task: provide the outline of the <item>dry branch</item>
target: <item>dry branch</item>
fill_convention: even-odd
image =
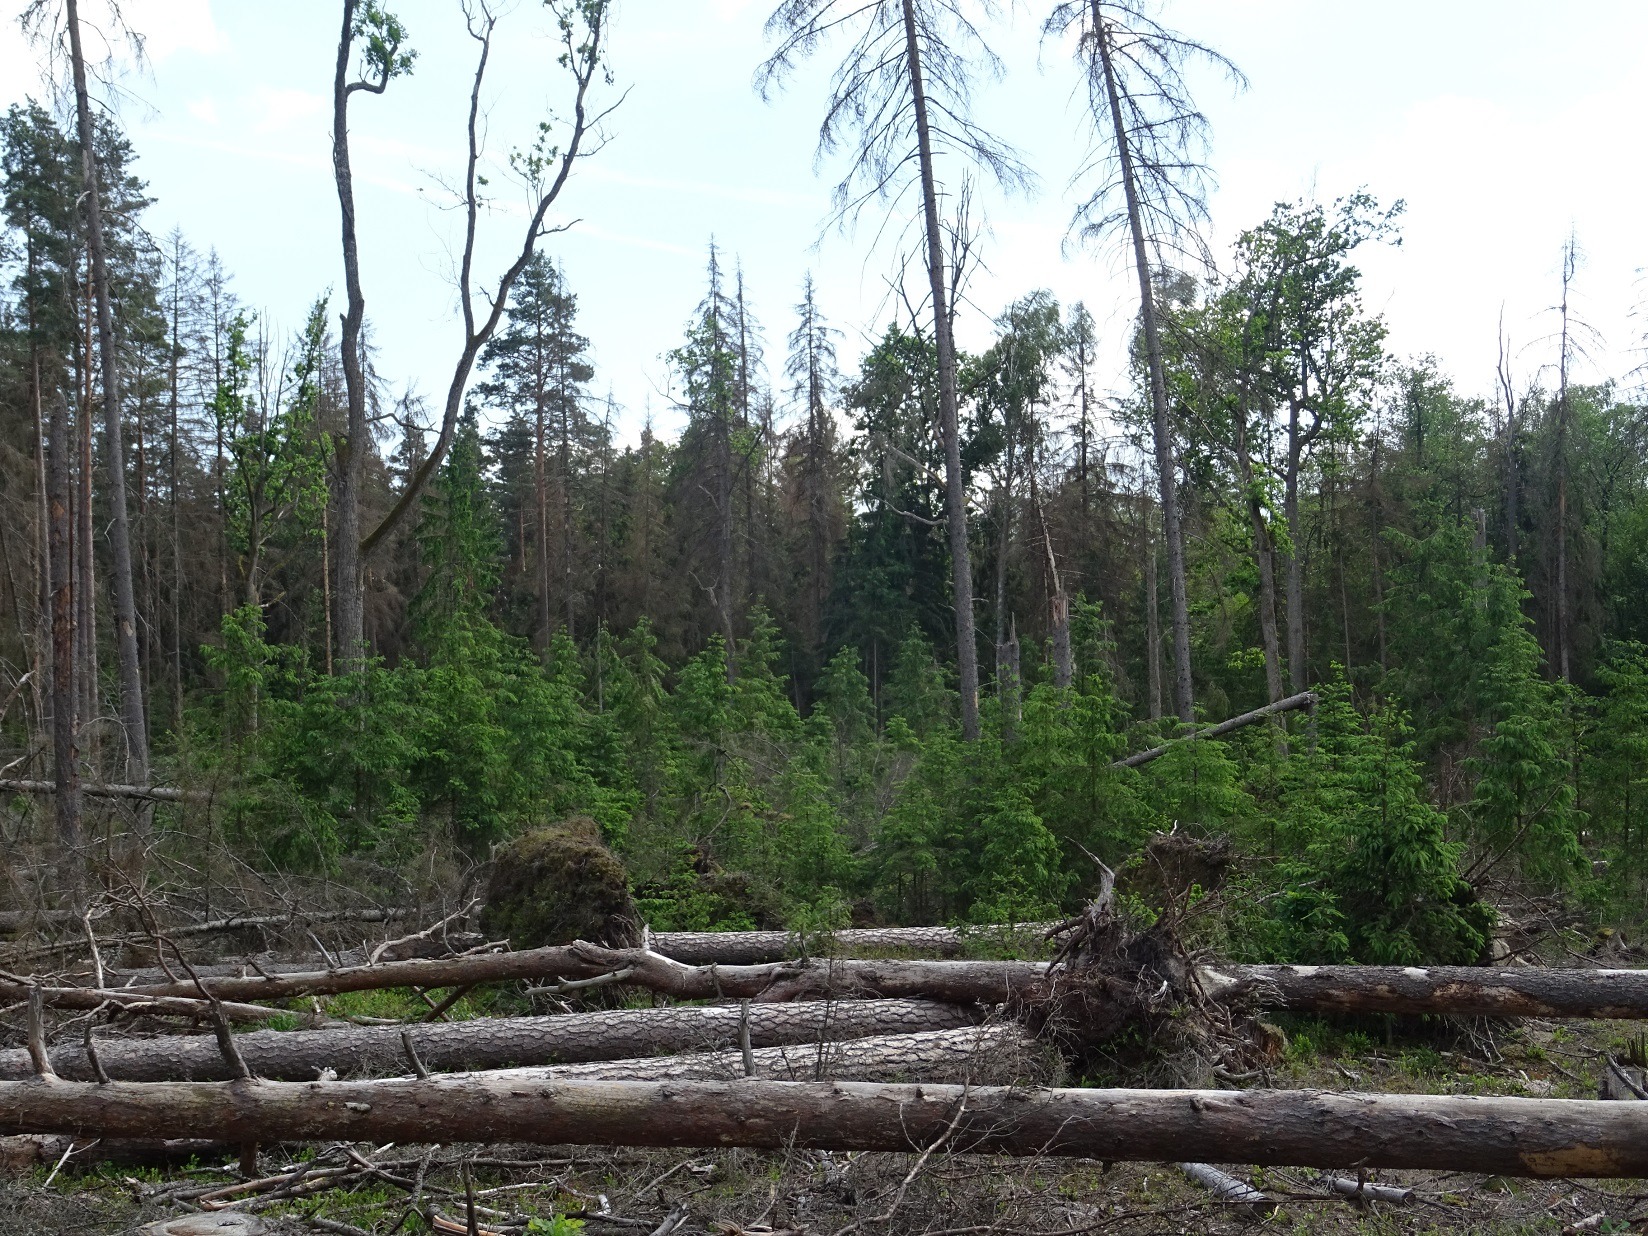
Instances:
[[[366,1082],[82,1083],[45,1079],[0,1083],[0,1132],[136,1138],[175,1128],[223,1141],[478,1142],[907,1151],[932,1144],[955,1123],[949,1146],[956,1153],[1077,1156],[1106,1161],[1197,1161],[1309,1167],[1399,1167],[1545,1177],[1634,1177],[1648,1175],[1648,1105],[1599,1101],[1281,1091],[1182,1091],[1031,1089],[847,1082],[536,1081],[472,1073],[461,1077]]]
[[[259,1031],[235,1036],[236,1045],[252,1073],[263,1078],[296,1081],[312,1080],[328,1067],[343,1076],[405,1072],[408,1059],[400,1036],[409,1035],[419,1060],[434,1072],[618,1059],[658,1053],[702,1050],[737,1043],[741,1018],[735,1006],[613,1010],[548,1017],[490,1018],[415,1027],[345,1027],[315,1031]],[[959,1006],[913,1001],[853,1001],[753,1005],[748,1023],[752,1046],[761,1048],[958,1028],[973,1024],[974,1015]],[[154,1039],[102,1039],[96,1052],[109,1077],[125,1081],[228,1080],[231,1074],[213,1039],[170,1037]],[[65,1079],[94,1080],[83,1045],[66,1043],[49,1051],[52,1067]],[[0,1080],[19,1080],[34,1073],[27,1050],[0,1051]]]

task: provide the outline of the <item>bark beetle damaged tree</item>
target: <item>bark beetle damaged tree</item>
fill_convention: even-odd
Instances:
[[[1049,35],[1077,31],[1079,54],[1087,74],[1096,142],[1083,176],[1100,181],[1076,213],[1082,236],[1101,238],[1125,226],[1137,279],[1159,497],[1168,561],[1174,657],[1174,701],[1181,723],[1195,721],[1184,538],[1178,494],[1176,437],[1169,401],[1156,282],[1167,252],[1191,253],[1205,261],[1205,247],[1195,229],[1206,217],[1206,118],[1195,108],[1183,73],[1187,64],[1202,60],[1244,84],[1240,71],[1218,52],[1165,28],[1149,16],[1140,0],[1063,0],[1048,17],[1044,28]]]
[[[407,49],[405,25],[373,0],[344,0],[334,88],[334,169],[340,202],[347,297],[341,345],[348,400],[347,438],[339,447],[341,470],[338,525],[336,645],[345,666],[359,666],[366,652],[364,618],[364,561],[403,520],[444,461],[453,439],[475,361],[502,319],[515,281],[531,260],[542,238],[562,229],[546,222],[578,159],[594,153],[601,146],[600,126],[614,108],[590,112],[589,92],[606,79],[605,44],[610,12],[610,0],[551,0],[547,2],[563,44],[562,67],[572,80],[569,127],[560,146],[547,122],[532,147],[513,153],[510,166],[529,190],[528,220],[520,248],[493,288],[482,289],[487,307],[477,312],[474,272],[479,216],[487,201],[482,194],[482,90],[498,17],[483,0],[464,4],[467,33],[480,47],[468,108],[466,161],[461,194],[465,227],[456,281],[465,337],[445,397],[436,440],[378,525],[363,537],[361,520],[366,458],[372,447],[360,347],[365,305],[360,285],[356,215],[348,138],[348,101],[355,92],[383,93],[391,79],[411,71],[415,53]],[[361,43],[366,75],[349,81],[351,54]]]
[[[850,169],[835,190],[835,218],[842,225],[856,218],[871,199],[893,200],[909,188],[909,168],[914,167],[922,205],[922,248],[937,355],[940,428],[945,461],[945,500],[963,737],[970,742],[979,738],[979,681],[965,479],[962,463],[952,272],[938,200],[947,191],[938,166],[945,156],[984,170],[1007,188],[1028,185],[1030,175],[1010,149],[971,119],[968,106],[977,71],[999,76],[1001,65],[958,0],[873,0],[865,5],[844,0],[784,0],[768,18],[766,29],[779,45],[757,74],[758,86],[766,95],[836,30],[863,27],[832,76],[832,92],[819,135],[820,156],[849,145]]]

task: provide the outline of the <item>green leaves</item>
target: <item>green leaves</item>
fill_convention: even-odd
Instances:
[[[360,0],[351,30],[351,38],[364,42],[361,50],[366,88],[380,93],[390,80],[411,74],[418,52],[404,46],[409,36],[406,28],[399,18],[375,0]]]

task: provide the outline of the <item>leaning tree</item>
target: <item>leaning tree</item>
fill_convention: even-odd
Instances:
[[[1169,569],[1174,655],[1174,705],[1182,723],[1195,720],[1190,660],[1190,631],[1183,534],[1176,479],[1176,456],[1165,373],[1156,277],[1178,257],[1207,258],[1197,226],[1206,220],[1207,165],[1203,162],[1209,123],[1193,102],[1184,71],[1195,62],[1209,62],[1242,84],[1241,72],[1221,54],[1164,26],[1151,15],[1156,0],[1060,0],[1044,24],[1047,35],[1075,37],[1076,53],[1087,78],[1093,143],[1077,181],[1089,188],[1074,223],[1082,239],[1104,239],[1126,230],[1139,285],[1140,318],[1148,380],[1153,444]]]

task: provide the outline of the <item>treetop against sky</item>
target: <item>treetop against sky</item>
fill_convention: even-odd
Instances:
[[[1277,200],[1368,191],[1407,202],[1402,245],[1361,254],[1368,306],[1387,318],[1396,355],[1434,352],[1467,390],[1490,390],[1501,308],[1520,374],[1551,365],[1561,243],[1573,228],[1588,258],[1578,278],[1577,311],[1601,333],[1591,377],[1625,373],[1642,332],[1640,270],[1648,260],[1635,211],[1648,192],[1648,168],[1623,153],[1640,147],[1640,87],[1648,62],[1648,9],[1627,0],[1599,0],[1579,10],[1504,0],[1325,5],[1305,0],[1174,0],[1165,17],[1233,58],[1252,82],[1241,95],[1211,77],[1195,83],[1213,132],[1212,250],[1225,263],[1234,235],[1260,221]],[[786,331],[805,271],[815,271],[820,303],[845,330],[843,360],[848,366],[899,307],[888,286],[918,201],[899,200],[884,230],[877,210],[845,234],[827,230],[828,192],[841,170],[813,156],[830,55],[804,65],[789,88],[763,104],[750,80],[770,46],[762,35],[768,0],[620,0],[610,46],[616,90],[629,89],[600,155],[584,162],[559,214],[574,227],[545,243],[575,289],[600,376],[624,407],[623,436],[633,438],[650,412],[666,430],[677,421],[664,358],[701,293],[708,240],[743,264],[751,303],[773,338]],[[292,330],[320,290],[342,288],[329,136],[335,6],[312,1],[270,8],[199,0],[127,0],[126,18],[148,38],[149,71],[125,76],[122,111],[156,202],[147,224],[158,234],[177,222],[199,247],[217,246],[243,297]],[[441,184],[462,166],[463,120],[474,56],[455,3],[407,0],[397,6],[419,54],[414,74],[351,116],[368,309],[380,373],[438,403],[459,336],[452,285],[461,218]],[[1033,194],[1008,197],[980,185],[980,266],[965,289],[959,331],[962,346],[985,346],[991,319],[1012,299],[1037,286],[1094,310],[1113,388],[1123,389],[1122,350],[1135,310],[1123,253],[1065,244],[1082,152],[1080,84],[1064,48],[1041,43],[1041,10],[1022,7],[990,28],[1008,73],[979,96],[980,117],[1017,147],[1040,181]],[[559,99],[544,11],[524,1],[505,13],[483,102],[497,198],[480,247],[491,270],[515,242],[521,203],[501,166]],[[12,21],[0,28],[0,104],[43,92],[36,56]]]

